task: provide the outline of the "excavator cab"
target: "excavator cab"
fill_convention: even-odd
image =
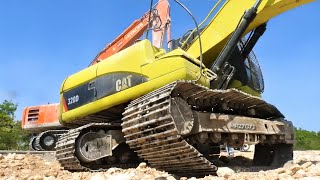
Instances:
[[[264,82],[262,72],[256,56],[254,52],[252,50],[247,57],[243,58],[241,55],[241,51],[243,50],[244,44],[244,40],[240,41],[242,42],[239,42],[233,53],[228,61],[234,68],[235,66],[235,72],[228,86],[228,88],[235,88],[251,94],[256,96],[260,96],[261,92],[262,94],[264,90]]]

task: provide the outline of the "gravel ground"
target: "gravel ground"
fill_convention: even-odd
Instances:
[[[0,179],[13,180],[13,179],[32,180],[46,180],[65,179],[104,180],[108,179],[117,180],[122,180],[155,179],[160,180],[189,179],[185,177],[177,177],[166,172],[156,170],[156,169],[148,167],[145,163],[142,163],[136,168],[127,169],[111,168],[104,172],[79,172],[73,173],[63,170],[55,159],[50,155],[13,154],[3,155],[0,154]],[[276,169],[268,170],[255,167],[246,168],[233,165],[241,164],[249,164],[253,154],[252,152],[235,152],[235,159],[231,159],[227,167],[220,167],[217,173],[219,176],[207,176],[201,179],[209,180],[214,179],[232,179],[237,180],[248,179],[268,179],[273,180],[277,179],[281,180],[294,179],[315,180],[320,179],[320,151],[294,151],[294,160],[285,164],[284,167]],[[192,180],[197,178],[188,178]],[[245,158],[240,158],[241,155]],[[234,164],[231,162],[238,162]]]

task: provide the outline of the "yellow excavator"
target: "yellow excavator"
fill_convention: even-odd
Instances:
[[[62,84],[60,91],[60,123],[71,129],[59,138],[56,148],[56,156],[63,168],[72,171],[101,169],[111,167],[131,167],[142,161],[147,162],[150,166],[179,175],[189,176],[203,176],[216,173],[221,144],[230,147],[240,147],[244,144],[255,144],[253,164],[258,165],[270,165],[279,166],[292,159],[294,137],[292,125],[277,108],[261,99],[260,95],[263,91],[263,80],[259,65],[252,49],[266,29],[266,21],[288,10],[312,1],[313,0],[219,0],[209,13],[207,18],[200,24],[195,21],[195,29],[187,32],[182,38],[170,40],[168,51],[154,46],[146,38],[100,62],[67,77]],[[183,8],[194,18],[188,9],[180,1],[174,0]]]

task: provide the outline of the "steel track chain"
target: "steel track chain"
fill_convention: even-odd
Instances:
[[[170,113],[170,102],[172,97],[180,97],[187,101],[190,106],[197,110],[208,110],[208,106],[211,111],[217,110],[221,113],[233,114],[240,114],[250,116],[247,112],[248,108],[253,108],[259,113],[254,115],[261,118],[270,119],[284,116],[275,107],[258,98],[234,89],[222,90],[212,90],[194,83],[185,81],[178,81],[167,85],[143,96],[131,102],[125,110],[123,114],[122,130],[125,135],[127,144],[142,158],[148,161],[153,167],[173,173],[177,174],[203,176],[210,174],[214,174],[217,167],[208,160],[195,148],[186,141],[181,136],[175,126],[174,120]],[[227,103],[229,108],[221,110],[222,103]]]
[[[60,137],[56,147],[56,157],[59,162],[61,165],[65,170],[74,171],[104,171],[111,167],[126,168],[136,167],[139,163],[127,163],[129,164],[121,163],[106,164],[104,163],[81,163],[76,156],[75,152],[76,144],[76,140],[83,130],[92,127],[90,126],[99,127],[97,126],[102,127],[115,126],[108,123],[92,123],[73,129],[69,130],[69,131]]]
[[[139,156],[148,161],[149,164],[153,167],[179,175],[186,175],[191,172],[193,175],[202,176],[209,174],[214,174],[216,170],[216,166],[202,156],[200,152],[192,146],[186,142],[178,132],[175,126],[174,121],[170,113],[170,109],[171,91],[174,86],[168,85],[136,100],[131,104],[129,106],[124,113],[123,121],[122,125],[127,144],[138,153]]]

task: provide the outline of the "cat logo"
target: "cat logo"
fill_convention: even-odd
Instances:
[[[123,90],[127,89],[127,88],[131,87],[132,83],[131,82],[132,75],[129,75],[129,76],[121,78],[121,79],[116,80],[116,90],[117,92]]]

